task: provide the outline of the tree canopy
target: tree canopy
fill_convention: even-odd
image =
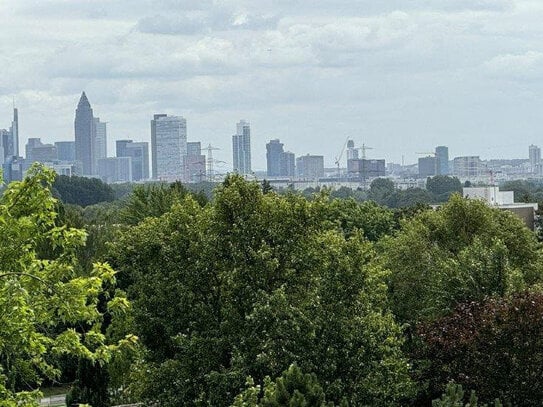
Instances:
[[[115,199],[114,191],[111,187],[97,178],[89,178],[74,176],[57,175],[55,179],[53,185],[54,190],[60,200],[65,203],[70,204],[75,204],[83,207],[103,202],[109,202]]]
[[[10,183],[0,199],[0,302],[0,397],[2,406],[9,407],[21,405],[29,406],[37,404],[37,390],[44,378],[54,379],[61,373],[56,362],[63,354],[81,357],[100,363],[108,360],[116,345],[109,345],[99,328],[104,314],[98,310],[99,297],[105,293],[106,288],[115,285],[115,272],[106,264],[95,264],[89,275],[78,274],[76,250],[85,243],[85,232],[58,224],[57,203],[50,192],[55,173],[43,167],[36,165],[31,168],[23,181]],[[117,295],[108,297],[106,313],[118,313],[127,309],[128,303],[124,297]]]
[[[342,219],[333,219],[333,205],[325,194],[318,195],[311,202],[295,194],[280,196],[272,191],[263,194],[259,183],[249,183],[237,176],[230,176],[217,191],[212,205],[201,207],[189,196],[159,218],[149,218],[125,233],[115,245],[112,255],[113,264],[121,271],[134,302],[135,330],[150,351],[149,378],[142,386],[149,400],[159,401],[161,405],[200,405],[228,406],[243,388],[247,375],[262,385],[265,376],[277,377],[293,363],[316,375],[329,401],[339,404],[344,397],[351,405],[378,404],[394,405],[412,392],[408,364],[401,351],[401,330],[387,310],[383,270],[372,263],[375,253],[356,224],[342,227]],[[388,225],[392,215],[383,212],[384,225]],[[165,381],[164,377],[177,377],[175,381]],[[387,233],[390,226],[383,226],[383,233]],[[360,216],[362,225],[370,225]]]
[[[423,211],[410,220],[405,222],[397,235],[382,242],[381,258],[385,267],[391,270],[389,281],[389,296],[395,314],[402,321],[416,321],[422,318],[434,317],[450,311],[460,302],[483,299],[487,296],[507,294],[542,281],[543,264],[541,252],[534,234],[524,226],[520,220],[511,213],[492,208],[480,201],[466,199],[454,194],[449,202],[437,211]]]

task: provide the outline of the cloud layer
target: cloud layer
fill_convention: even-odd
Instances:
[[[148,141],[150,116],[160,111],[187,117],[189,138],[222,147],[217,157],[230,163],[230,137],[240,117],[252,121],[255,168],[265,168],[265,142],[271,138],[281,138],[287,148],[299,154],[322,153],[330,165],[347,135],[374,148],[371,155],[399,162],[402,156],[414,162],[416,151],[425,151],[439,144],[450,145],[451,155],[478,154],[484,157],[527,156],[527,144],[542,144],[539,119],[541,80],[543,76],[543,48],[541,44],[543,4],[534,0],[425,0],[377,2],[373,0],[275,0],[224,0],[77,0],[6,0],[0,4],[0,127],[8,126],[12,96],[16,97],[21,113],[22,137],[41,137],[47,141],[73,138],[73,113],[80,92],[85,89],[96,112],[109,123],[111,154],[114,139],[130,137]],[[519,140],[512,148],[510,139]]]

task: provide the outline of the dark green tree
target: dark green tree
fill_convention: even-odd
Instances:
[[[254,387],[252,378],[248,379],[247,383],[250,387],[236,397],[232,407],[280,407],[284,406],[301,407],[335,407],[332,402],[326,404],[324,391],[315,374],[305,374],[297,366],[293,364],[279,377],[273,382],[267,376],[264,381],[264,387],[262,391],[259,385]],[[345,401],[341,403],[341,407],[348,407],[348,403]]]
[[[462,193],[462,185],[460,181],[457,177],[453,177],[444,175],[435,175],[437,176],[427,178],[426,187],[427,190],[434,195],[436,201],[442,202],[446,202],[452,193]]]
[[[247,375],[262,383],[265,376],[277,377],[293,363],[316,375],[329,401],[338,403],[344,398],[353,405],[376,404],[394,405],[411,393],[412,386],[408,377],[408,365],[402,354],[401,330],[387,310],[383,270],[373,264],[374,254],[372,246],[353,225],[347,234],[331,214],[331,201],[326,194],[317,194],[311,202],[296,194],[280,196],[273,191],[263,195],[260,184],[247,182],[238,176],[229,176],[217,191],[212,205],[201,207],[188,195],[160,218],[148,218],[122,235],[112,248],[112,264],[119,268],[133,300],[136,332],[148,350],[148,373],[140,385],[146,398],[164,406],[181,405],[194,406],[199,405],[228,406],[242,389]]]
[[[183,184],[177,182],[169,185],[163,184],[138,186],[134,188],[126,204],[121,210],[120,218],[122,222],[131,225],[135,225],[149,217],[158,217],[170,211],[173,205],[180,202],[189,195],[192,195],[199,204],[203,206],[207,203],[207,199],[204,194],[198,193],[193,195]]]
[[[84,207],[90,205],[102,202],[109,202],[115,199],[114,193],[111,187],[97,178],[89,178],[73,176],[57,175],[53,184],[53,190],[55,194],[63,203],[79,205]]]
[[[390,197],[394,194],[395,190],[394,182],[387,178],[376,178],[371,182],[368,196],[370,200],[372,200],[379,204],[384,205],[388,205]]]

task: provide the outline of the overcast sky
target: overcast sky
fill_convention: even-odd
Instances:
[[[367,156],[397,162],[416,162],[416,152],[432,151],[436,145],[449,145],[450,156],[479,155],[483,158],[527,157],[529,143],[543,145],[543,0],[534,0],[208,0],[0,0],[0,127],[9,127],[13,96],[20,111],[21,147],[28,137],[41,137],[43,141],[73,140],[74,111],[82,90],[86,92],[96,115],[108,123],[109,155],[114,155],[114,140],[123,138],[150,141],[150,119],[155,112],[182,115],[187,119],[188,139],[222,148],[214,155],[231,167],[231,139],[237,121],[242,118],[251,122],[253,170],[265,169],[265,143],[272,138],[280,138],[286,149],[298,154],[324,154],[330,167],[347,137],[373,147]]]

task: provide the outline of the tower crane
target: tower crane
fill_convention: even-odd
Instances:
[[[335,159],[335,163],[337,167],[337,175],[339,181],[340,175],[340,162],[342,158],[346,148],[347,144],[349,140],[349,137],[347,137],[339,154]]]
[[[362,154],[361,158],[364,159],[366,159],[366,151],[374,149],[375,148],[367,146],[363,143],[361,147],[356,148],[356,149],[361,150]]]

